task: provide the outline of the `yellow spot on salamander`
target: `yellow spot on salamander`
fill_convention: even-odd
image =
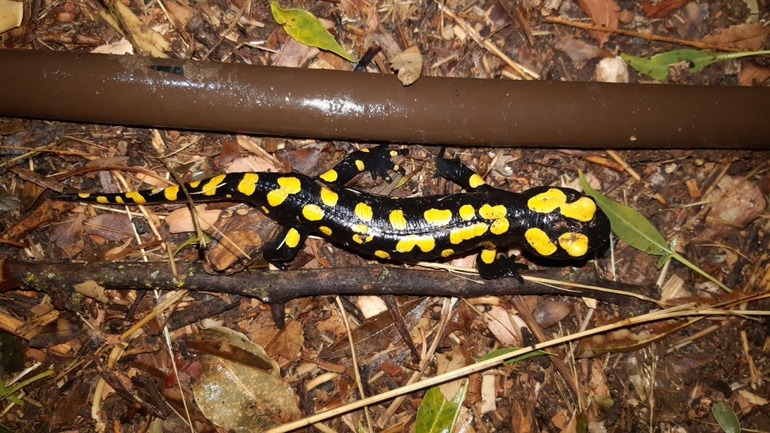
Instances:
[[[125,197],[129,199],[133,200],[134,203],[139,204],[144,204],[146,203],[146,199],[137,191],[131,191],[133,192],[128,192],[124,194]]]
[[[485,182],[482,177],[477,174],[474,173],[469,179],[469,185],[473,188],[477,188],[477,187],[485,184]]]
[[[596,210],[596,206],[594,201],[587,197],[582,197],[572,203],[566,203],[567,198],[564,192],[556,188],[552,188],[544,192],[533,197],[528,200],[528,207],[534,211],[544,213],[549,213],[558,208],[560,212],[563,216],[581,221],[589,221],[594,218]]]
[[[104,204],[108,204],[109,202],[108,198],[105,196],[97,196],[96,198],[96,202]]]
[[[369,153],[370,151],[370,149],[368,148],[361,148],[360,151],[364,153]]]
[[[373,240],[373,236],[372,235],[365,237],[365,238],[358,234],[353,234],[352,239],[353,241],[359,244],[363,244],[369,242]]]
[[[450,249],[444,249],[443,251],[442,249],[441,256],[444,257],[448,257],[454,254],[454,250]]]
[[[529,199],[527,203],[529,209],[541,213],[549,213],[558,208],[566,203],[566,196],[563,191],[555,188],[552,188]]]
[[[376,250],[374,253],[375,256],[380,258],[383,259],[388,259],[390,258],[390,254],[388,252],[380,250]]]
[[[355,160],[354,162],[358,170],[361,171],[361,172],[365,170],[365,166],[362,160]]]
[[[206,184],[201,188],[201,193],[206,196],[212,196],[216,194],[216,189],[220,186],[226,175],[224,174],[220,174],[213,177],[208,180]]]
[[[351,230],[356,233],[362,234],[366,234],[370,228],[366,225],[362,224],[356,224],[352,226]]]
[[[188,186],[192,188],[196,188],[200,185],[201,181],[202,180],[197,180],[189,183]]]
[[[90,197],[91,194],[87,192],[79,192],[77,195],[81,198],[85,199],[86,198]]]
[[[372,208],[365,203],[361,202],[356,205],[354,210],[355,214],[362,220],[367,222],[372,220],[373,214]]]
[[[397,230],[404,230],[407,224],[402,210],[395,210],[390,212],[389,217],[389,221],[392,227]]]
[[[309,221],[317,221],[321,220],[324,216],[324,210],[318,206],[314,204],[306,204],[302,209],[302,213],[303,217]]]
[[[281,177],[276,180],[280,188],[270,191],[267,195],[267,200],[269,205],[273,207],[278,206],[284,202],[288,195],[298,193],[302,187],[299,179],[295,177]]]
[[[557,246],[552,242],[547,234],[542,230],[538,228],[530,228],[525,233],[525,238],[530,246],[539,254],[546,257],[551,255],[557,251]]]
[[[484,223],[480,222],[467,226],[455,228],[450,231],[450,243],[455,244],[453,245],[459,244],[464,241],[472,239],[476,237],[482,236],[488,229],[488,225]]]
[[[408,235],[397,242],[395,250],[401,253],[406,253],[411,252],[416,245],[422,252],[431,252],[435,247],[435,241],[432,237],[428,236]]]
[[[581,197],[573,203],[562,205],[560,209],[561,214],[566,217],[585,222],[593,219],[596,212],[596,205],[594,201],[587,197]]]
[[[297,247],[301,239],[299,232],[295,228],[290,228],[284,240],[285,245],[289,247],[289,248],[293,248]]]
[[[269,209],[267,207],[263,206],[261,206],[261,209],[266,215],[269,214]]]
[[[177,185],[173,185],[168,187],[163,190],[164,198],[169,201],[176,201],[178,197],[178,194],[181,188]]]
[[[336,205],[339,197],[337,193],[325,187],[322,187],[320,193],[321,199],[323,203],[327,206],[332,207]]]
[[[447,225],[451,221],[452,215],[451,211],[446,209],[442,210],[432,208],[424,212],[424,217],[427,222],[437,226],[442,226]]]
[[[117,195],[114,197],[115,203],[120,204],[125,204],[125,202],[121,196],[119,195]]]
[[[338,174],[336,170],[332,169],[331,169],[318,176],[324,181],[332,183],[336,181],[338,177]]]
[[[501,205],[491,206],[485,203],[479,210],[479,215],[486,219],[497,219],[505,217],[507,214],[507,210],[505,206]]]
[[[495,260],[497,255],[497,251],[494,249],[483,249],[480,254],[480,257],[483,263],[488,264],[492,264]]]
[[[558,239],[559,245],[572,257],[582,257],[588,252],[588,238],[586,235],[579,233],[569,232],[561,235]]]
[[[462,219],[466,221],[473,219],[475,216],[475,211],[472,205],[466,204],[462,206],[461,206],[459,210],[459,214]]]
[[[500,218],[493,221],[490,227],[490,232],[496,235],[500,235],[506,233],[509,228],[509,220],[506,218]]]
[[[332,229],[326,226],[321,226],[318,228],[320,232],[326,236],[331,236],[332,234]]]
[[[256,190],[256,185],[259,180],[259,175],[256,173],[245,173],[242,177],[237,186],[237,190],[246,196],[252,196]]]

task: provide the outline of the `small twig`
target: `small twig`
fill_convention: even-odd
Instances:
[[[742,49],[709,44],[702,42],[669,37],[615,28],[610,28],[597,25],[577,22],[556,17],[546,17],[543,22],[549,23],[566,25],[583,29],[618,34],[622,35],[642,38],[651,41],[665,42],[680,45],[691,46],[696,48],[721,51],[738,52]]]
[[[475,41],[480,45],[501,59],[525,80],[531,80],[540,78],[536,72],[528,70],[522,65],[514,61],[504,53],[500,49],[487,39],[482,38],[475,29],[466,22],[463,18],[459,17],[451,10],[439,3],[438,7],[448,18],[455,22]]]

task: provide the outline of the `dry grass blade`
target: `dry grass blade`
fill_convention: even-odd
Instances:
[[[283,433],[334,417],[355,410],[413,392],[437,385],[494,367],[501,365],[506,361],[512,358],[535,351],[578,340],[585,337],[635,325],[669,319],[696,316],[721,316],[725,315],[760,316],[770,316],[770,311],[757,310],[736,312],[719,309],[709,306],[703,307],[691,303],[685,305],[677,306],[632,318],[622,320],[614,323],[540,343],[456,370],[448,373],[421,381],[417,383],[396,389],[330,410],[271,429],[264,433]]]

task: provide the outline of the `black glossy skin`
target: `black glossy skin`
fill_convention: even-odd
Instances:
[[[361,171],[371,171],[373,176],[387,177],[387,169],[401,171],[389,158],[401,152],[388,150],[382,146],[352,154],[332,170],[314,179],[298,173],[235,173],[186,187],[195,201],[229,200],[246,202],[260,209],[282,226],[283,230],[265,250],[264,255],[267,260],[280,266],[294,257],[308,234],[318,234],[359,254],[401,262],[429,261],[482,249],[477,265],[482,276],[488,278],[511,276],[519,277],[518,271],[524,267],[509,259],[496,257],[496,249],[515,244],[534,254],[556,259],[573,259],[577,257],[560,247],[556,239],[564,233],[582,235],[583,242],[578,249],[580,257],[604,245],[608,241],[609,223],[605,215],[598,209],[585,221],[567,217],[558,209],[548,212],[539,211],[528,205],[530,199],[546,193],[563,193],[567,204],[581,200],[590,207],[584,196],[571,188],[537,187],[521,193],[513,193],[489,187],[469,169],[455,160],[437,158],[436,163],[439,174],[463,186],[469,192],[413,198],[395,198],[365,193],[342,185]],[[164,190],[123,194],[81,195],[61,195],[60,199],[119,203],[187,201],[181,192],[173,201],[164,196]],[[525,240],[526,233],[535,227],[554,241],[555,249],[545,253]]]

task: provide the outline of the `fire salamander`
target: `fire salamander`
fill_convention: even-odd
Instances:
[[[258,172],[223,174],[185,185],[195,201],[241,201],[255,206],[282,226],[282,232],[264,249],[264,258],[280,268],[293,259],[309,234],[320,235],[361,255],[399,262],[429,261],[459,255],[478,250],[477,267],[481,276],[486,279],[513,276],[520,280],[519,271],[526,268],[512,258],[498,257],[498,249],[514,244],[535,255],[558,260],[581,258],[608,242],[610,227],[608,219],[592,199],[572,189],[556,187],[535,187],[518,194],[493,188],[469,168],[458,161],[440,156],[435,160],[438,174],[462,186],[467,192],[411,198],[397,198],[370,194],[343,186],[357,174],[366,171],[389,180],[387,170],[403,173],[403,169],[393,163],[390,158],[405,152],[379,147],[358,150],[334,167],[315,178],[296,173],[276,173]],[[96,202],[106,204],[145,204],[187,201],[179,185],[170,187],[116,194],[93,194],[85,192],[60,195],[57,199]]]

